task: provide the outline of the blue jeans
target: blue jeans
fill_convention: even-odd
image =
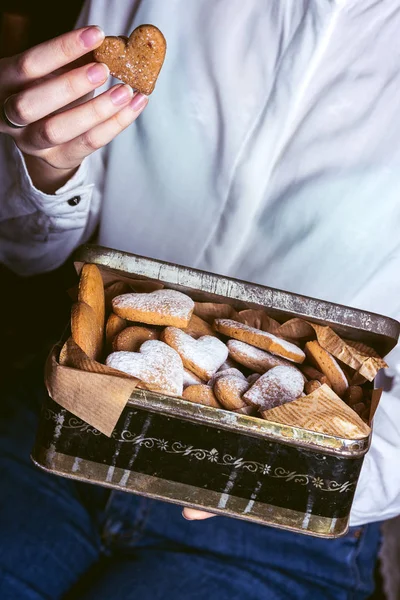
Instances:
[[[352,530],[346,537],[335,540],[323,540],[231,519],[219,517],[202,522],[189,522],[182,519],[180,507],[119,492],[110,493],[102,488],[81,484],[42,472],[31,464],[29,456],[33,444],[39,406],[43,392],[40,371],[36,381],[30,372],[17,390],[15,383],[2,395],[0,408],[0,600],[86,599],[101,600],[188,600],[259,600],[343,600],[368,598],[373,590],[373,573],[380,542],[379,526],[375,524]]]

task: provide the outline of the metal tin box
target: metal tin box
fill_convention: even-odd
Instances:
[[[132,394],[110,438],[67,411],[48,397],[44,405],[32,458],[37,466],[55,474],[120,490],[269,525],[328,538],[339,537],[347,532],[350,511],[361,467],[370,442],[370,437],[355,440],[335,437],[188,402],[184,400],[136,389]],[[282,322],[295,316],[332,327],[341,336],[370,344],[384,356],[396,345],[400,330],[399,323],[386,317],[306,297],[104,248],[86,245],[80,248],[74,257],[78,273],[84,262],[99,265],[105,281],[119,278],[141,278],[162,282],[167,287],[185,292],[197,301],[227,302],[236,309],[263,308],[273,317]]]

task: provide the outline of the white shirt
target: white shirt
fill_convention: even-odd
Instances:
[[[22,275],[54,269],[100,225],[99,244],[362,308],[400,318],[400,117],[398,112],[400,88],[400,13],[398,0],[195,0],[152,0],[129,2],[94,0],[86,2],[79,24],[99,24],[108,35],[127,35],[140,23],[153,23],[163,31],[168,43],[167,58],[150,103],[137,122],[104,149],[86,160],[70,181],[52,197],[34,189],[19,152],[10,138],[0,136],[1,201],[0,210],[0,260]],[[352,511],[352,525],[390,518],[400,512],[400,381],[390,394],[384,394],[375,419],[372,448],[366,456]],[[79,194],[82,201],[71,207],[67,200]],[[400,369],[400,357],[393,353],[392,364]]]

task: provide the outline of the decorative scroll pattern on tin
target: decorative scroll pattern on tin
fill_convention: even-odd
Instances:
[[[112,437],[117,441],[131,444],[149,449],[157,449],[163,452],[193,458],[199,461],[207,460],[212,463],[244,470],[284,481],[306,486],[310,484],[324,492],[345,492],[354,491],[357,481],[341,483],[309,474],[303,474],[278,467],[273,468],[269,465],[254,461],[249,461],[226,454],[222,455],[215,447],[210,450],[200,448],[196,448],[190,445],[185,445],[178,441],[173,442],[163,439],[136,435],[128,430],[124,430],[119,433],[114,431]],[[74,429],[95,435],[102,435],[99,431],[73,415],[63,426],[63,429]],[[57,420],[57,414],[46,407],[44,417],[48,420]]]

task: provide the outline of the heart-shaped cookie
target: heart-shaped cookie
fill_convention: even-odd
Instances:
[[[185,367],[189,370],[194,373],[204,381],[208,381],[225,361],[228,355],[228,350],[226,346],[222,341],[215,337],[209,336],[203,336],[196,340],[181,330],[174,327],[167,327],[162,334],[162,338],[166,343],[177,351],[180,356]]]
[[[129,38],[122,36],[107,36],[99,48],[94,51],[94,57],[96,61],[104,63],[108,66],[112,75],[143,94],[150,95],[153,91],[164,61],[166,52],[166,41],[160,30],[156,26],[146,24],[138,27],[130,34]]]
[[[303,391],[304,385],[304,380],[300,371],[294,367],[288,366],[278,366],[272,368],[258,379],[247,392],[244,393],[243,398],[247,403],[256,407],[260,410],[267,410],[295,400],[300,396]]]
[[[133,376],[145,383],[147,388],[153,391],[171,395],[181,396],[183,392],[183,367],[181,358],[177,352],[166,344],[157,340],[149,340],[142,345],[139,353],[129,352],[125,351],[115,352],[109,355],[106,360],[106,364],[113,368]]]
[[[168,289],[164,289],[148,293],[131,293],[118,296],[112,300],[113,311],[119,316],[130,321],[154,325],[181,327],[185,327],[188,325],[193,312],[194,304],[190,297],[178,291]]]

